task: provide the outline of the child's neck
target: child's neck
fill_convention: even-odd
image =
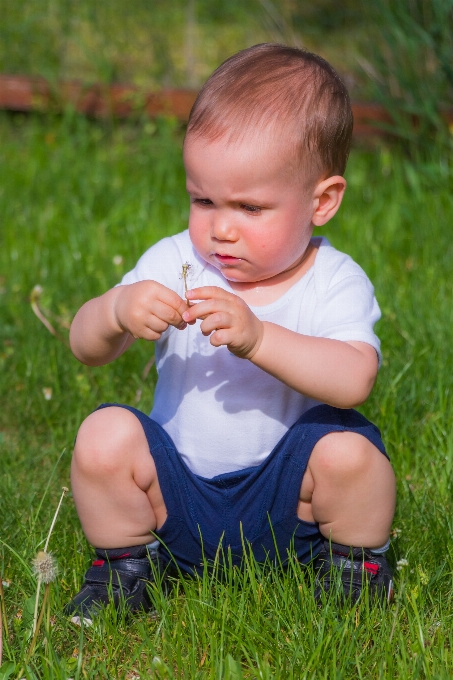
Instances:
[[[314,263],[321,242],[321,238],[312,238],[309,245],[302,258],[294,265],[290,268],[271,278],[256,282],[229,282],[234,292],[246,302],[249,306],[265,306],[274,302],[280,298],[299,280],[310,270]]]

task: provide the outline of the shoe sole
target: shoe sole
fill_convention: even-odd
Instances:
[[[79,627],[82,627],[82,625],[86,627],[90,627],[93,625],[93,621],[89,618],[76,615],[76,616],[71,617],[70,622]]]

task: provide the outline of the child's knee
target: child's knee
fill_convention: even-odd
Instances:
[[[314,448],[310,459],[309,466],[315,482],[321,479],[347,484],[349,480],[356,481],[374,474],[379,474],[381,469],[384,474],[393,474],[387,458],[367,439],[358,433],[346,431],[347,432],[333,432],[320,439]]]
[[[76,439],[73,457],[73,464],[77,466],[78,470],[84,474],[109,475],[114,473],[120,468],[124,467],[128,452],[134,449],[134,439],[144,436],[140,425],[135,416],[125,409],[118,407],[109,407],[94,412],[87,417],[80,427]]]

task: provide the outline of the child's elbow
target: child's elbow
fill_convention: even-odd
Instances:
[[[376,373],[374,372],[368,376],[360,377],[362,379],[354,380],[352,385],[350,386],[350,390],[344,390],[341,401],[344,402],[336,405],[340,408],[348,409],[351,408],[357,408],[366,402],[374,386],[376,379]]]
[[[342,393],[340,398],[342,403],[336,405],[341,408],[356,408],[366,402],[375,384],[377,376],[379,365],[377,353],[373,347],[361,343],[359,347],[355,347],[360,353],[360,358],[350,365],[349,370],[345,375],[346,379],[344,382]]]

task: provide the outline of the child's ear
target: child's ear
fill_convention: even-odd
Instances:
[[[314,226],[321,226],[328,222],[337,212],[341,204],[347,184],[345,178],[341,176],[333,176],[319,182],[316,186],[313,197],[314,203],[314,210],[312,218],[312,222]]]

